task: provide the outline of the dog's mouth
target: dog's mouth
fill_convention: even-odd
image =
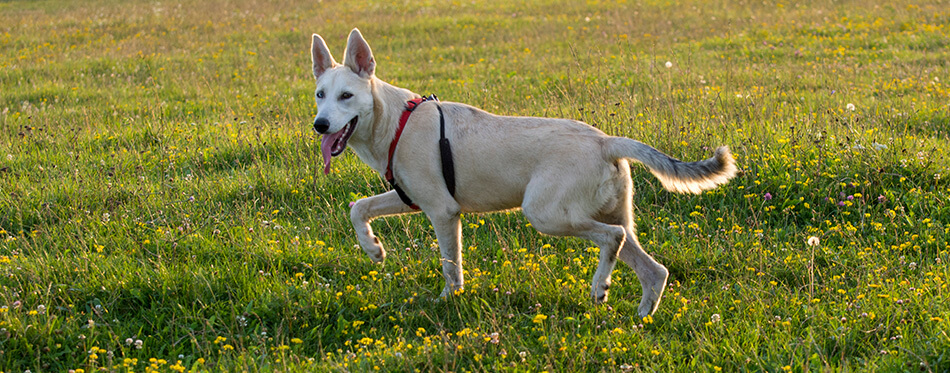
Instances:
[[[358,120],[358,116],[354,116],[341,130],[331,134],[325,134],[322,136],[321,147],[321,152],[324,159],[324,173],[329,174],[330,170],[331,158],[342,154],[346,148],[347,142],[355,130]]]

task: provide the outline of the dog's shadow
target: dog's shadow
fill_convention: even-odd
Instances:
[[[460,330],[478,325],[482,329],[509,324],[537,325],[536,316],[543,315],[546,323],[561,325],[582,323],[593,314],[608,314],[617,318],[613,323],[625,324],[639,321],[637,314],[639,293],[632,293],[626,297],[612,300],[610,304],[594,304],[586,291],[577,289],[552,292],[532,289],[526,287],[505,291],[489,289],[467,290],[454,296],[439,298],[437,289],[420,294],[417,301],[400,306],[400,313],[407,316],[404,325],[419,325],[425,328],[435,326],[448,332]],[[621,289],[616,290],[633,291],[634,289]]]

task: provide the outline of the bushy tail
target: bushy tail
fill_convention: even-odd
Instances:
[[[608,158],[613,159],[625,158],[634,160],[648,167],[651,171],[661,182],[666,189],[673,192],[698,194],[705,190],[709,190],[726,183],[737,174],[735,162],[727,145],[717,148],[713,157],[705,160],[693,162],[684,162],[669,156],[648,145],[635,140],[621,137],[613,137],[606,143],[605,151]]]

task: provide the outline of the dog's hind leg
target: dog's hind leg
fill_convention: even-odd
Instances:
[[[591,223],[582,225],[575,226],[575,229],[580,228],[584,228],[584,230],[573,233],[579,237],[586,238],[594,242],[599,246],[600,250],[598,265],[593,277],[591,287],[591,295],[596,303],[602,303],[607,301],[609,289],[611,282],[611,274],[615,266],[618,254],[627,238],[623,228],[616,226],[591,221]]]
[[[601,223],[593,220],[582,222],[575,222],[569,226],[569,230],[554,230],[543,222],[539,223],[529,217],[529,221],[542,233],[563,236],[569,235],[583,238],[593,241],[600,249],[598,265],[593,277],[591,285],[591,296],[596,303],[602,303],[607,301],[611,280],[611,275],[616,263],[620,249],[626,240],[624,228],[618,226]]]
[[[629,175],[629,168],[625,161],[618,164],[619,175],[616,179],[619,200],[599,216],[598,220],[608,224],[615,224],[623,227],[626,237],[618,254],[619,259],[629,266],[635,271],[642,288],[642,296],[638,312],[640,316],[644,317],[651,314],[657,309],[668,279],[668,270],[645,251],[640,244],[636,235],[632,202],[633,192],[632,181]]]
[[[629,227],[625,229],[627,237],[622,248],[619,253],[619,258],[634,270],[641,284],[643,295],[638,310],[639,316],[644,317],[650,315],[657,309],[667,283],[669,270],[659,263],[642,248],[635,234],[631,223]]]
[[[385,258],[386,254],[385,250],[379,240],[374,234],[372,229],[369,223],[373,220],[380,217],[404,214],[417,211],[404,204],[395,191],[389,191],[384,193],[359,200],[354,203],[351,208],[350,215],[351,221],[355,229],[357,237],[361,247],[374,262],[381,263]]]
[[[549,200],[538,198],[531,198],[526,200],[522,207],[525,216],[538,231],[545,234],[560,236],[574,236],[583,238],[593,241],[600,249],[598,266],[592,280],[591,289],[591,296],[596,303],[602,303],[607,300],[609,288],[611,283],[611,274],[613,270],[620,250],[625,241],[626,235],[624,228],[620,226],[600,222],[588,217],[582,218],[576,215],[572,218],[570,214]]]

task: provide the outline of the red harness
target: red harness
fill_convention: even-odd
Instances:
[[[455,192],[455,185],[454,164],[448,140],[445,136],[445,122],[441,107],[435,94],[430,96],[418,98],[408,101],[405,109],[401,116],[389,149],[387,168],[385,173],[385,177],[402,201],[413,209],[418,210],[419,208],[406,194],[397,184],[394,177],[393,164],[394,152],[404,129],[412,112],[422,103],[428,101],[433,101],[436,103],[440,117],[440,147],[442,163],[443,177],[450,193],[454,198]]]

